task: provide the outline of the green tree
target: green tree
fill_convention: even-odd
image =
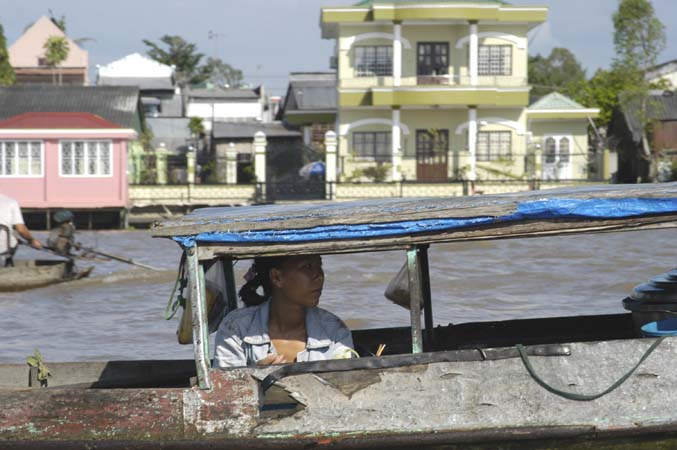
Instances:
[[[613,64],[612,70],[616,71],[616,76],[623,80],[624,90],[619,97],[619,101],[626,111],[631,111],[642,128],[642,150],[639,156],[649,163],[649,181],[656,182],[658,163],[661,155],[656,151],[652,151],[649,137],[652,121],[648,114],[650,103],[649,96],[652,86],[645,76],[646,70],[655,64],[660,53],[665,49],[666,43],[665,27],[656,16],[653,6],[649,0],[621,0],[618,9],[613,15],[614,35],[614,43],[617,56]]]
[[[50,20],[65,34],[66,32],[66,17],[63,15],[59,18],[56,17],[51,9],[49,9]],[[85,42],[94,41],[96,39],[85,37],[80,38],[76,38],[71,40],[79,46],[82,46]]]
[[[220,87],[237,88],[241,86],[243,79],[243,74],[241,70],[237,69],[226,63],[219,58],[210,58],[207,59],[206,65],[210,67],[211,75],[209,79],[213,84]]]
[[[595,107],[600,109],[600,116],[595,121],[598,126],[607,127],[610,123],[614,111],[619,104],[619,94],[627,89],[629,81],[617,71],[613,70],[598,69],[590,80],[578,86],[576,91],[572,96],[576,101],[589,107]]]
[[[52,68],[53,72],[53,84],[55,81],[55,70],[61,63],[67,59],[70,50],[67,38],[62,36],[50,36],[45,42],[43,46],[45,50],[45,59],[47,66]],[[60,68],[58,74],[58,84],[62,85],[62,74]]]
[[[539,55],[529,57],[528,73],[529,79],[529,83],[533,86],[531,94],[537,97],[541,97],[555,91],[560,92],[569,96],[574,96],[585,82],[586,78],[585,71],[573,53],[569,49],[558,47],[552,49],[550,55],[546,57]]]
[[[14,71],[9,61],[9,55],[7,49],[3,26],[0,23],[0,86],[6,86],[13,85],[16,79]]]
[[[173,35],[165,35],[160,38],[160,42],[168,47],[164,50],[161,45],[148,40],[143,40],[144,44],[149,47],[147,54],[153,59],[163,64],[174,66],[176,71],[176,82],[182,88],[190,85],[202,83],[210,78],[212,69],[208,64],[204,65],[200,65],[201,60],[205,56],[201,53],[197,52],[195,44],[189,43],[179,36]]]
[[[205,131],[203,123],[202,118],[198,117],[190,117],[188,127],[193,137],[196,138],[200,137]]]

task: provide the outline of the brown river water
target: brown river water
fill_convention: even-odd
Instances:
[[[677,266],[676,230],[661,230],[437,245],[430,248],[430,257],[433,309],[436,324],[509,319],[623,312],[621,300],[631,292],[633,286]],[[180,254],[178,245],[167,239],[151,239],[147,231],[79,232],[79,240],[84,244],[166,270],[151,272],[114,261],[94,262],[95,269],[89,279],[18,293],[0,293],[0,363],[22,363],[37,347],[47,361],[96,361],[122,359],[192,359],[192,347],[179,345],[175,336],[178,320],[164,321],[163,313],[174,282]],[[406,259],[403,251],[364,254],[324,256],[326,280],[320,305],[340,315],[352,328],[374,328],[409,325],[409,311],[387,301],[383,295],[386,286]],[[236,276],[239,283],[249,264],[244,260],[236,265]],[[32,258],[43,255],[23,247],[17,257]],[[45,233],[35,233],[43,240]]]

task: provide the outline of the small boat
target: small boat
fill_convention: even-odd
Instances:
[[[677,442],[677,417],[672,410],[677,399],[676,338],[648,339],[637,333],[642,319],[667,317],[677,309],[677,273],[671,272],[636,290],[626,303],[634,308],[622,314],[543,318],[435,326],[427,249],[437,243],[577,234],[677,228],[677,183],[658,185],[602,186],[589,188],[439,199],[400,199],[322,204],[203,209],[154,227],[153,236],[174,239],[183,249],[191,314],[194,361],[115,361],[95,363],[45,363],[36,359],[33,366],[0,364],[0,447],[7,448],[253,448],[553,448],[667,448]],[[411,326],[353,331],[353,339],[360,358],[219,370],[210,368],[209,317],[206,284],[215,282],[212,269],[219,266],[227,313],[238,306],[232,262],[257,256],[378,252],[400,250],[407,266]],[[659,308],[644,308],[639,302],[661,301]],[[381,344],[387,344],[383,356],[374,356]]]
[[[18,291],[42,287],[53,284],[81,279],[88,276],[94,267],[86,267],[82,269],[77,268],[72,260],[67,260],[45,259],[43,260],[14,260],[14,266],[6,267],[0,267],[0,292]]]

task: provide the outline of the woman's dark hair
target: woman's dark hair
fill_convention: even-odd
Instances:
[[[253,263],[248,273],[245,277],[250,279],[241,287],[238,294],[240,298],[246,306],[256,306],[266,301],[270,296],[272,292],[272,284],[270,278],[270,271],[274,268],[279,269],[289,256],[282,256],[280,257],[263,257],[255,258]],[[263,295],[260,295],[257,291],[259,287],[263,287]]]

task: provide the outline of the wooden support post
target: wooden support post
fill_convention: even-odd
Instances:
[[[423,299],[422,276],[419,255],[419,247],[413,246],[407,251],[408,273],[410,293],[410,313],[412,344],[412,354],[421,353],[423,350],[423,343],[421,321],[421,303]]]
[[[418,252],[420,264],[420,269],[422,277],[422,291],[424,307],[425,334],[424,347],[425,351],[434,351],[434,329],[432,308],[431,299],[430,274],[429,272],[428,245],[421,245]]]
[[[226,286],[227,304],[227,312],[237,309],[237,293],[235,280],[233,266],[233,259],[228,257],[223,259],[224,274]]]
[[[190,296],[192,315],[193,346],[199,387],[202,389],[211,389],[211,384],[209,374],[210,361],[209,354],[209,338],[207,316],[204,270],[198,259],[197,247],[195,246],[186,249]]]

